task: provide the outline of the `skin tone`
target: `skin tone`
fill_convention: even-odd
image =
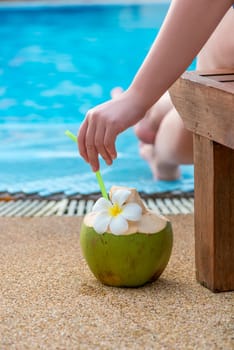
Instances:
[[[197,70],[211,70],[219,68],[227,68],[234,67],[234,35],[231,34],[234,33],[234,8],[230,8],[218,26],[204,46],[200,52],[198,57],[197,66]]]
[[[154,179],[171,180],[177,179],[180,175],[179,164],[192,164],[192,159],[193,145],[191,133],[183,127],[183,123],[172,103],[168,91],[149,109],[143,119],[134,126],[134,130],[140,141],[139,148],[140,154],[148,163],[151,169]],[[116,98],[124,91],[120,88],[114,88],[111,93],[112,98]]]
[[[143,119],[134,126],[134,130],[140,141],[139,149],[141,156],[145,159],[149,166],[155,179],[169,180],[173,180],[180,177],[180,164],[193,164],[193,142],[192,133],[185,128],[179,115],[172,103],[169,94],[166,93],[152,106]],[[197,58],[197,69],[204,72],[216,70],[234,68],[234,36],[229,34],[234,32],[234,13],[233,8],[230,8],[200,52]],[[112,91],[113,96],[120,92],[118,88]]]
[[[117,154],[115,146],[116,137],[120,133],[139,122],[153,104],[157,102],[173,83],[186,69],[211,35],[219,23],[233,3],[233,0],[173,0],[163,25],[149,52],[136,75],[130,87],[116,98],[102,104],[88,111],[87,115],[78,132],[78,146],[81,156],[91,165],[93,172],[99,170],[99,164],[98,155],[101,155],[108,165],[111,165]],[[173,56],[173,60],[169,59]]]

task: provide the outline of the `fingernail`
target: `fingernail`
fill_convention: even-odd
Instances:
[[[98,170],[98,168],[97,167],[93,167],[92,165],[92,170],[93,172],[97,172]]]

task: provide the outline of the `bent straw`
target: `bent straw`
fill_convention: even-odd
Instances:
[[[101,192],[103,197],[107,199],[108,199],[108,195],[103,181],[102,177],[100,173],[100,171],[99,171],[95,172],[95,173]],[[66,130],[65,133],[65,135],[69,137],[69,138],[75,142],[77,142],[77,139],[75,135],[68,130]]]

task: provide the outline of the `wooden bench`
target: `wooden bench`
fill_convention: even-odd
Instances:
[[[230,71],[222,70],[208,73],[196,72],[187,72],[177,80],[170,90],[170,95],[175,106],[182,118],[187,129],[193,132],[194,146],[194,183],[195,206],[194,210],[195,228],[195,252],[197,280],[203,285],[215,292],[220,291],[229,291],[234,290],[234,70]]]

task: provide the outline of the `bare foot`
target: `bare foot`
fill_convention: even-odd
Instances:
[[[154,179],[170,181],[178,179],[180,176],[180,171],[179,166],[171,164],[164,164],[157,161],[157,158],[155,152],[154,146],[140,142],[139,151],[142,158],[145,159],[149,166],[153,174]]]

